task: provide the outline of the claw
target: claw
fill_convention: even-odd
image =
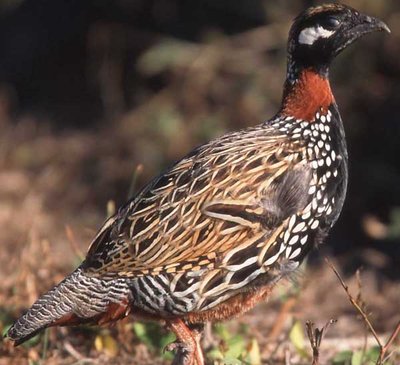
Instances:
[[[163,353],[168,352],[189,352],[193,351],[193,348],[187,344],[177,341],[171,343],[166,345],[163,350]]]
[[[175,356],[172,365],[198,365],[194,362],[195,360],[193,355],[194,351],[195,350],[186,344],[179,342],[176,341],[169,344],[165,346],[164,351],[175,352]]]
[[[180,320],[173,320],[169,321],[167,325],[175,334],[178,340],[168,345],[164,349],[164,351],[175,351],[175,356],[172,365],[204,365],[204,359],[202,350],[200,344],[201,336],[201,332],[196,329],[191,330],[183,321],[179,319]]]

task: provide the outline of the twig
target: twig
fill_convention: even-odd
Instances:
[[[400,320],[397,324],[394,330],[390,336],[387,342],[383,345],[373,326],[363,308],[363,303],[358,303],[357,299],[361,300],[361,294],[358,295],[356,300],[351,294],[348,287],[343,280],[337,270],[327,257],[325,259],[326,263],[328,264],[340,282],[346,293],[350,301],[353,306],[359,313],[363,319],[367,327],[372,334],[376,341],[379,347],[380,351],[379,357],[376,362],[376,365],[380,365],[384,363],[387,351],[396,339],[400,332]]]
[[[278,338],[279,334],[281,333],[285,323],[285,321],[288,315],[295,305],[298,299],[294,297],[290,297],[282,306],[275,322],[268,336],[271,340]]]
[[[351,294],[348,287],[343,280],[337,270],[334,266],[329,260],[330,259],[325,258],[325,260],[337,277],[345,291],[351,303],[356,309],[360,314],[364,320],[368,328],[374,337],[380,348],[382,348],[382,344],[376,332],[367,315],[357,301]]]
[[[367,311],[366,306],[366,304],[362,296],[362,287],[361,272],[361,268],[358,268],[356,271],[356,278],[358,291],[356,299],[357,303],[359,303],[360,307],[363,308],[364,311]]]
[[[307,335],[309,339],[312,348],[313,354],[313,360],[312,365],[318,365],[319,363],[319,351],[321,343],[322,340],[326,332],[331,325],[337,322],[337,320],[335,319],[331,319],[326,323],[322,329],[316,328],[314,330],[314,325],[311,321],[307,321],[306,323]]]
[[[288,348],[286,348],[284,352],[285,360],[285,365],[292,365],[291,358],[291,354]]]
[[[393,343],[399,334],[400,332],[400,322],[399,320],[395,328],[395,329],[390,336],[388,340],[383,347],[384,348],[381,348],[379,359],[379,364],[383,364],[386,360],[385,357],[386,353]]]
[[[66,340],[65,340],[63,344],[64,345],[64,349],[76,360],[78,361],[73,364],[90,363],[94,363],[95,361],[94,359],[88,358],[84,356],[73,347],[71,343]]]
[[[67,239],[70,245],[72,250],[77,257],[81,260],[85,259],[84,258],[84,255],[79,246],[75,237],[75,235],[72,229],[69,225],[66,225],[65,228]]]
[[[108,219],[116,213],[116,205],[114,200],[111,199],[107,201],[106,210],[106,215]]]
[[[272,365],[276,363],[275,358],[280,348],[284,347],[285,358],[287,358],[287,354],[288,352],[290,356],[290,352],[288,348],[283,346],[285,346],[286,343],[287,345],[288,334],[285,334],[285,336],[277,339],[271,351],[270,350],[269,358],[274,360],[268,360],[267,363]],[[285,362],[285,365],[290,365],[290,364]],[[289,361],[290,363],[290,359],[289,357]]]
[[[44,335],[43,346],[41,359],[43,363],[46,360],[48,348],[49,342],[49,328],[46,328],[45,332],[44,330]]]
[[[356,300],[358,304],[359,302],[361,309],[362,307],[365,312],[367,312],[366,304],[363,298],[362,293],[362,287],[361,272],[361,268],[356,269],[356,276],[357,286],[358,290]],[[361,357],[361,361],[359,362],[363,363],[364,358],[367,351],[368,341],[368,327],[367,329],[364,333],[364,343],[362,349]]]
[[[132,176],[128,192],[128,194],[127,198],[130,199],[133,197],[136,189],[136,184],[138,179],[142,173],[144,168],[142,164],[138,164],[135,169],[132,175]]]

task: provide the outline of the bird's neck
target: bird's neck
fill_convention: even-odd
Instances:
[[[288,46],[287,69],[287,83],[294,83],[301,77],[302,73],[306,70],[317,74],[324,78],[328,79],[330,66],[332,60],[328,58],[323,56],[321,52],[317,54],[304,47],[299,49],[295,45],[293,41],[291,41]]]
[[[299,70],[294,80],[289,75],[285,83],[281,109],[279,114],[285,116],[292,116],[300,120],[313,121],[317,112],[324,114],[328,112],[328,108],[335,102],[331,89],[328,77],[313,69],[309,68]]]

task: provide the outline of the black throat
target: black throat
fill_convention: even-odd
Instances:
[[[331,60],[329,58],[324,52],[313,52],[314,45],[310,46],[304,45],[296,45],[294,40],[291,40],[288,45],[287,72],[287,81],[292,84],[296,82],[304,70],[311,70],[315,73],[319,75],[323,78],[328,79]]]

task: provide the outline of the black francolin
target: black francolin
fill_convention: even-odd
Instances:
[[[380,30],[390,31],[383,22],[341,4],[329,4],[308,9],[296,18],[289,34],[287,78],[284,87],[281,109],[274,118],[254,127],[227,134],[197,148],[156,178],[106,222],[92,242],[85,261],[58,285],[40,298],[8,331],[7,336],[18,345],[48,326],[113,322],[131,313],[136,318],[163,321],[177,336],[175,363],[202,365],[204,361],[199,341],[203,322],[222,320],[243,313],[265,298],[280,279],[296,270],[309,251],[324,238],[339,216],[345,197],[348,173],[346,144],[342,121],[329,84],[329,69],[332,59],[346,47],[364,34]]]

